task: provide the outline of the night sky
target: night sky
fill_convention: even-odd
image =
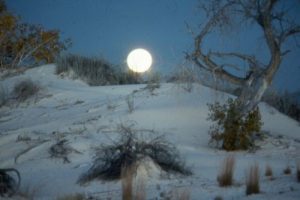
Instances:
[[[144,48],[150,51],[154,59],[153,70],[166,75],[172,72],[180,65],[185,63],[183,52],[192,50],[193,46],[193,36],[186,27],[187,22],[196,33],[199,24],[204,20],[203,13],[197,8],[198,0],[104,0],[7,0],[6,2],[9,10],[22,17],[22,21],[37,24],[41,24],[48,29],[60,29],[63,37],[72,39],[73,45],[67,52],[80,54],[88,56],[96,56],[104,58],[114,64],[125,66],[127,54],[134,48]],[[249,32],[246,30],[239,30],[234,33],[229,33],[221,37],[210,37],[206,43],[208,49],[217,47],[222,50],[235,49],[233,50],[257,55],[262,61],[267,60],[268,54],[259,30],[254,29]],[[285,57],[280,69],[273,83],[274,87],[281,90],[287,89],[291,91],[300,90],[300,48],[296,49],[295,40],[290,40],[286,46],[293,50],[289,55]],[[298,3],[298,7],[291,8],[291,14],[300,21],[300,15],[298,12],[300,8]]]

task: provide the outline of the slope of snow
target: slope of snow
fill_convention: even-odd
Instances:
[[[41,86],[42,90],[37,97],[19,105],[13,104],[0,108],[0,168],[13,167],[17,168],[22,176],[22,190],[35,191],[34,195],[35,199],[54,199],[59,196],[68,194],[81,193],[103,199],[110,197],[114,199],[121,199],[121,182],[105,182],[95,181],[86,186],[79,186],[76,182],[79,176],[91,166],[94,154],[94,148],[111,141],[116,135],[114,131],[118,124],[135,124],[134,129],[150,129],[165,135],[167,139],[177,146],[182,156],[191,168],[194,174],[188,177],[160,177],[150,174],[146,180],[147,199],[163,199],[164,195],[180,190],[188,190],[192,199],[213,199],[218,196],[228,199],[299,199],[300,193],[300,185],[296,179],[296,161],[300,159],[300,128],[299,123],[281,114],[271,107],[263,103],[260,104],[264,125],[263,130],[266,134],[266,139],[260,142],[261,149],[251,153],[243,151],[229,153],[211,148],[208,144],[209,138],[208,132],[211,122],[207,120],[208,109],[207,104],[216,101],[225,101],[230,95],[218,92],[199,85],[195,85],[192,92],[186,92],[177,85],[171,84],[164,84],[152,94],[141,85],[89,87],[81,81],[64,79],[54,75],[55,65],[47,65],[31,69],[20,75],[3,80],[2,84],[9,92],[18,81],[30,78]],[[216,178],[222,161],[229,154],[234,154],[236,158],[235,182],[234,186],[227,188],[219,188]],[[255,162],[259,163],[262,194],[245,196],[245,171]],[[61,138],[67,139],[69,145],[75,150],[68,155],[69,163],[65,163],[63,159],[52,158],[49,153],[49,148]],[[271,181],[263,175],[266,163],[272,166],[275,179]],[[127,99],[128,95],[133,96],[134,110],[130,114]],[[284,175],[283,170],[288,164],[292,170],[292,175]]]

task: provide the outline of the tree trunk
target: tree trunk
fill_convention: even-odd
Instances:
[[[247,80],[242,88],[242,92],[238,98],[241,104],[241,114],[244,115],[248,113],[256,107],[261,100],[263,95],[269,86],[269,83],[266,78],[264,74],[260,74],[253,74],[252,77]]]

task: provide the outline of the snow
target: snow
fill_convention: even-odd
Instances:
[[[188,177],[168,176],[160,176],[158,168],[147,161],[139,167],[138,176],[144,177],[147,199],[160,199],[164,196],[180,191],[189,191],[191,199],[213,199],[217,196],[227,199],[300,199],[300,185],[296,179],[296,161],[300,159],[300,128],[299,123],[280,113],[273,108],[263,103],[260,104],[263,122],[263,130],[266,134],[266,139],[260,142],[261,148],[254,152],[239,151],[230,153],[214,149],[208,145],[209,137],[208,132],[211,122],[207,120],[208,109],[207,104],[216,101],[224,102],[230,95],[222,93],[200,85],[194,85],[192,92],[187,92],[177,84],[163,84],[151,94],[148,90],[144,89],[146,85],[108,86],[90,87],[81,81],[62,78],[54,74],[55,65],[47,65],[28,70],[23,74],[5,79],[0,84],[10,92],[16,82],[29,78],[41,86],[41,92],[34,98],[24,103],[7,105],[0,108],[0,168],[8,168],[13,167],[19,170],[22,177],[21,190],[33,193],[35,199],[52,199],[69,194],[82,193],[88,196],[104,199],[109,197],[113,199],[121,199],[121,185],[119,181],[110,182],[94,181],[87,185],[81,186],[76,183],[80,175],[88,170],[92,163],[95,147],[106,144],[116,137],[114,131],[119,124],[134,124],[135,129],[148,129],[164,134],[169,141],[176,145],[184,159],[191,168],[194,174]],[[216,180],[223,158],[232,153],[236,159],[236,165],[234,175],[235,182],[233,186],[225,188],[219,187]],[[261,194],[245,196],[245,172],[255,162],[259,164],[260,172]],[[69,145],[74,149],[68,156],[70,163],[64,163],[63,159],[50,157],[49,148],[61,138],[67,139]],[[264,170],[267,163],[272,167],[275,180],[271,180],[264,176]],[[133,95],[134,109],[130,114],[126,100],[128,95]],[[284,175],[283,170],[288,164],[292,170],[292,175]]]

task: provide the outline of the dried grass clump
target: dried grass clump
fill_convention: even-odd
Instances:
[[[273,175],[273,172],[271,167],[268,163],[266,166],[265,172],[265,176],[270,177],[274,176]]]
[[[246,176],[246,195],[256,194],[260,193],[259,175],[259,169],[258,164],[254,164],[254,165],[250,167],[248,174]]]
[[[234,156],[230,155],[231,156],[226,157],[223,162],[221,168],[221,169],[217,178],[217,180],[219,184],[219,186],[224,187],[231,186],[233,183],[233,176],[235,163],[235,159]]]
[[[56,58],[56,74],[62,75],[66,75],[76,79],[78,78],[82,80],[91,86],[110,85],[133,84],[137,84],[141,82],[140,77],[135,73],[128,71],[123,71],[102,58],[93,57],[89,57],[78,55],[69,54],[65,56]]]
[[[167,172],[179,173],[185,175],[190,175],[191,171],[186,168],[185,164],[180,157],[178,151],[174,145],[166,141],[166,140],[162,135],[153,137],[149,135],[148,139],[139,135],[138,131],[133,129],[132,126],[126,126],[121,124],[118,128],[119,139],[111,143],[113,144],[104,145],[97,150],[94,162],[91,168],[79,178],[78,183],[83,184],[95,179],[110,180],[115,180],[121,178],[121,171],[124,166],[130,166],[145,158],[151,158],[153,162],[157,164],[163,170]],[[147,132],[147,134],[152,134],[154,133]]]
[[[286,166],[286,167],[283,171],[284,174],[286,175],[290,175],[291,174],[291,170],[290,166]]]
[[[14,88],[13,92],[15,97],[19,102],[23,102],[33,96],[37,94],[40,89],[40,87],[35,83],[32,80],[28,79],[20,82],[15,85]]]
[[[216,200],[223,200],[223,197],[221,196],[217,196],[213,199]]]

